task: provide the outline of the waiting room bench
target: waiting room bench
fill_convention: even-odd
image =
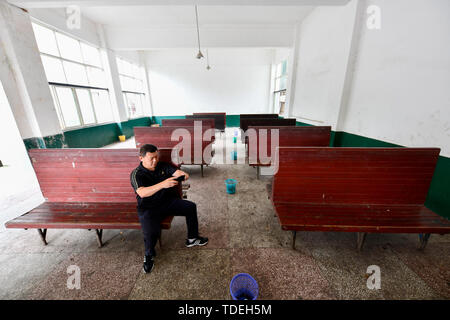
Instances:
[[[425,201],[439,154],[440,149],[436,148],[341,148],[319,147],[279,147],[279,168],[273,179],[271,200],[275,209],[282,229],[293,231],[293,240],[292,247],[295,248],[296,231],[336,231],[357,233],[357,247],[360,251],[367,233],[419,233],[420,249],[424,249],[431,233],[444,234],[450,233],[450,221],[440,216],[424,206]]]
[[[29,212],[10,221],[5,224],[6,228],[37,229],[44,243],[47,244],[46,235],[48,229],[95,229],[99,247],[103,246],[102,239],[103,229],[141,229],[138,217],[136,196],[130,182],[130,175],[133,169],[139,165],[139,153],[137,149],[31,149],[29,153],[41,190],[46,201]],[[160,155],[160,161],[171,161],[172,148],[159,149]],[[162,229],[169,229],[174,216],[169,216],[161,222]],[[173,191],[182,197],[182,184],[178,184]]]

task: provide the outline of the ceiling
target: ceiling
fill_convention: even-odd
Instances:
[[[121,27],[158,27],[195,25],[195,11],[194,6],[113,6],[111,7],[86,7],[81,9],[83,15],[95,22],[108,26]],[[293,25],[303,19],[311,12],[314,7],[310,6],[198,6],[199,23],[201,26],[224,25],[254,25],[258,26],[265,25]]]

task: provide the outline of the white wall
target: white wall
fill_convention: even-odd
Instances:
[[[441,155],[450,156],[450,0],[433,0],[429,1],[419,0],[378,0],[376,1],[367,1],[367,5],[376,4],[381,8],[381,30],[369,30],[363,26],[348,107],[343,110],[340,126],[345,131],[407,146],[436,146],[442,148]]]
[[[0,84],[0,127],[2,128],[3,136],[0,140],[0,159],[5,167],[0,167],[0,231],[4,229],[4,223],[29,211],[44,201],[38,182],[32,167],[23,142],[1,83]]]
[[[154,115],[158,116],[181,115],[190,114],[194,112],[225,112],[229,114],[252,113],[269,113],[270,75],[270,69],[273,57],[273,50],[267,49],[210,49],[209,54],[211,70],[206,70],[206,48],[202,50],[205,59],[199,60],[195,58],[199,49],[170,49],[166,50],[147,52],[147,62]]]
[[[299,121],[319,125],[327,125],[336,126],[348,60],[355,14],[355,1],[342,7],[318,7],[300,24],[300,39],[295,86],[295,98],[291,107],[291,116],[297,117]]]

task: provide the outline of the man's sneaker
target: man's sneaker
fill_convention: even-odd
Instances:
[[[208,242],[208,238],[198,236],[200,237],[198,237],[191,241],[188,239],[186,239],[186,247],[201,246],[203,246],[207,244]]]
[[[147,254],[144,258],[144,260],[143,269],[145,273],[149,273],[153,270],[154,266],[154,258],[151,256],[147,256]]]

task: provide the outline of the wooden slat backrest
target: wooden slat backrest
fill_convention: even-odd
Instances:
[[[202,122],[202,126],[206,127],[215,128],[215,120],[213,119],[204,118],[201,118],[197,119],[163,119],[162,122],[162,126],[168,126],[172,127],[177,126],[177,127],[194,126],[194,121],[200,121]]]
[[[246,119],[261,119],[261,118],[265,119],[269,118],[276,119],[280,118],[278,114],[240,114],[240,126],[242,129],[241,120]]]
[[[319,147],[315,148],[305,147],[279,147],[279,168],[273,179],[272,198],[273,203],[307,203],[330,204],[368,204],[423,205],[425,201],[439,154],[440,148],[339,148]]]
[[[48,202],[80,202],[84,203],[95,202],[136,202],[136,196],[130,182],[130,175],[133,169],[140,165],[138,149],[30,149],[29,155],[35,171],[43,194]],[[171,155],[172,149],[162,148],[160,152],[160,161],[171,162]]]
[[[203,157],[204,151],[212,142],[203,139],[204,133],[208,128],[203,126],[201,135],[194,135],[195,131],[194,127],[185,127],[181,128],[173,127],[134,127],[135,139],[136,147],[139,148],[145,144],[152,144],[160,148],[173,148],[183,141],[182,136],[176,141],[172,141],[172,135],[175,130],[182,129],[189,131],[190,137],[191,149],[190,162],[183,161],[183,164],[204,164],[208,163],[210,159],[204,159]],[[197,145],[201,147],[201,161],[195,161],[195,149]],[[184,150],[180,147],[179,157],[184,159]]]
[[[226,126],[226,113],[193,113],[193,115],[186,115],[187,120],[188,119],[196,119],[207,118],[214,119],[215,121],[215,129],[222,130],[224,130]]]
[[[285,119],[271,118],[251,118],[247,119],[243,119],[240,121],[240,125],[241,129],[245,132],[248,128],[250,126],[295,126],[296,124],[296,119],[294,118]]]
[[[255,147],[256,157],[249,157],[249,165],[261,165],[260,156],[260,151],[261,143],[266,142],[266,148],[267,156],[271,157],[272,130],[278,130],[279,141],[278,146],[280,147],[295,146],[306,146],[325,147],[330,145],[331,126],[293,126],[291,127],[287,126],[283,127],[269,126],[249,126],[247,130],[254,129],[256,133]],[[267,139],[264,139],[262,135],[265,131]],[[250,147],[246,151],[251,152],[254,148]]]

